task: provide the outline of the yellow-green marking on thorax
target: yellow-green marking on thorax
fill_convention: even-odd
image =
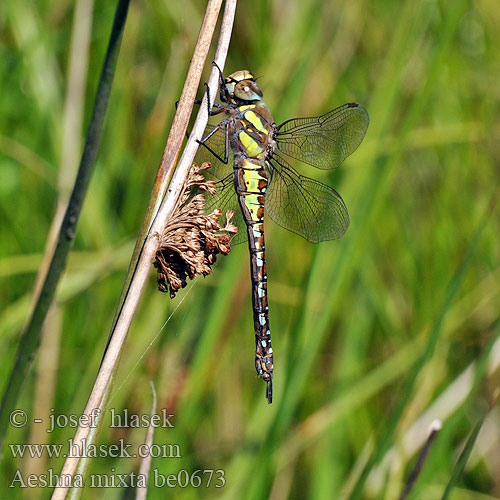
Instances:
[[[251,111],[246,111],[244,114],[246,120],[253,125],[258,132],[268,135],[268,131],[264,124],[262,120],[255,112]]]
[[[249,105],[244,105],[239,107],[238,109],[242,112],[253,109],[257,106],[255,104],[251,104]]]
[[[262,153],[263,149],[255,139],[254,139],[244,131],[240,131],[238,136],[245,150],[249,157],[255,157]]]

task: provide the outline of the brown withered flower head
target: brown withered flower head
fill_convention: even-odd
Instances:
[[[211,273],[211,266],[215,263],[217,254],[227,255],[231,249],[230,245],[231,235],[237,233],[238,229],[231,222],[234,211],[226,211],[226,224],[223,228],[218,222],[222,214],[221,209],[216,209],[210,214],[204,215],[205,203],[204,194],[200,193],[190,198],[193,190],[196,189],[213,196],[216,192],[214,181],[206,181],[201,172],[210,168],[210,162],[205,162],[200,167],[193,165],[176,207],[160,238],[160,247],[156,254],[154,265],[158,273],[158,289],[163,292],[169,292],[171,298],[175,297],[176,292],[187,285],[187,278],[192,279],[198,274],[205,276]]]

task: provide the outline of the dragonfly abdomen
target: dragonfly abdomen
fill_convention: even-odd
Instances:
[[[254,326],[256,346],[255,364],[258,375],[268,383],[267,395],[268,403],[272,401],[273,353],[271,342],[271,335],[269,323],[267,291],[267,279],[265,255],[264,224],[264,212],[265,194],[268,182],[267,173],[264,166],[264,161],[253,158],[243,158],[239,161],[236,160],[234,169],[235,185],[241,207],[247,227],[251,265],[252,297]]]

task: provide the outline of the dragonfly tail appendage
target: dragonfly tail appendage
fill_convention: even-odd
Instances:
[[[266,398],[268,402],[268,404],[271,404],[272,402],[273,389],[272,382],[272,378],[267,382],[266,391]]]

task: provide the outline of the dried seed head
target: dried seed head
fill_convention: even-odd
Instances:
[[[214,181],[205,181],[204,177],[200,172],[210,168],[210,163],[206,162],[199,167],[195,165],[192,166],[186,183],[181,194],[177,205],[160,238],[160,245],[154,264],[158,273],[158,287],[160,291],[170,293],[171,298],[175,297],[176,292],[187,285],[187,278],[192,279],[198,274],[205,276],[211,273],[211,267],[216,261],[216,254],[227,255],[231,249],[230,242],[232,234],[236,234],[238,230],[230,221],[235,212],[229,210],[226,214],[226,224],[223,228],[218,222],[222,214],[221,209],[216,209],[210,214],[204,215],[205,202],[204,194],[198,194],[191,198],[191,192],[194,187],[213,196],[216,192]]]

